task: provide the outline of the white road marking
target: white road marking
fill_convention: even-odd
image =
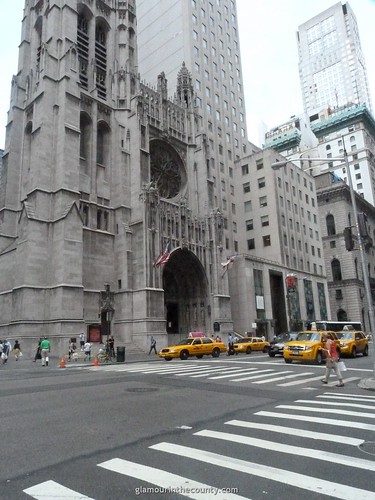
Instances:
[[[355,403],[349,403],[333,401],[308,400],[296,400],[295,403],[303,403],[314,404],[327,405],[345,407],[355,408],[370,409],[375,409],[375,405],[366,405]]]
[[[202,377],[208,374],[213,373],[230,372],[234,372],[246,370],[254,370],[257,368],[246,368],[235,367],[215,368],[211,368],[213,367],[203,370],[205,371],[200,372],[196,375],[189,375],[190,378],[197,377]]]
[[[116,458],[102,463],[98,465],[99,467],[152,484],[165,489],[165,496],[162,494],[159,498],[167,498],[168,494],[168,488],[172,494],[174,490],[180,495],[190,498],[200,500],[248,500],[247,498],[236,494],[224,493],[220,492],[220,489],[210,485],[192,480],[182,476],[167,472],[157,468],[147,466],[121,459]]]
[[[259,477],[296,487],[305,490],[344,500],[372,500],[374,496],[374,492],[352,487],[345,485],[293,472],[235,458],[193,448],[163,442],[149,447],[153,449],[189,458],[213,465]]]
[[[322,373],[322,375],[315,377],[305,379],[294,381],[278,384],[278,386],[284,387],[291,386],[300,385],[304,383],[308,383],[317,380],[322,379],[323,375]]]
[[[26,489],[22,491],[36,500],[57,500],[55,499],[64,500],[95,500],[91,498],[70,489],[61,485],[55,481],[49,480]]]
[[[321,440],[331,442],[335,442],[348,445],[358,446],[364,442],[364,440],[350,437],[346,435],[338,435],[312,431],[290,427],[262,423],[250,422],[238,420],[232,420],[225,423],[225,424],[252,429],[258,429],[273,432],[282,433],[283,435],[287,434],[291,436],[305,437],[310,439]]]
[[[267,369],[263,370],[259,370],[256,372],[253,373],[260,373],[260,375],[256,375],[248,377],[233,379],[232,382],[238,382],[243,381],[260,378],[264,376],[268,376],[273,375],[275,374],[275,370],[271,369]],[[266,372],[273,372],[271,373],[264,373]]]
[[[212,438],[237,443],[244,445],[256,447],[290,455],[299,456],[343,465],[371,471],[375,471],[375,462],[368,460],[329,452],[325,450],[306,448],[269,441],[263,439],[253,438],[248,436],[208,430],[206,429],[195,433],[194,435]]]
[[[325,408],[324,413],[338,414],[359,417],[364,417],[372,419],[375,419],[375,414],[361,412],[357,412],[340,409],[331,409]],[[311,412],[317,412],[321,413],[322,409],[318,408],[308,407],[289,405],[279,405],[275,407],[277,408],[290,409],[295,410],[299,410]]]
[[[321,395],[317,395],[316,397],[321,398],[327,398],[341,400],[353,400],[365,402],[369,402],[373,401],[375,404],[375,396],[356,395],[346,394],[345,395],[334,393],[325,393]]]
[[[253,383],[256,384],[262,384],[287,379],[299,377],[306,375],[311,375],[312,373],[307,372],[301,374],[301,373],[289,375],[283,376],[285,375],[280,374],[280,376],[274,378],[261,381],[257,381]],[[289,371],[285,371],[282,373],[292,373]]]
[[[318,423],[336,426],[342,427],[346,427],[354,429],[362,429],[366,430],[375,431],[375,425],[371,424],[366,424],[361,422],[355,421],[349,421],[319,417],[309,416],[307,421],[311,422]],[[306,422],[307,418],[306,415],[297,415],[289,413],[285,414],[281,413],[265,411],[260,411],[253,414],[256,415],[265,416],[280,419],[295,420],[302,421]]]

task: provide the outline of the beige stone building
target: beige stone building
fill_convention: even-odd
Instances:
[[[221,279],[221,264],[226,258],[223,216],[213,192],[210,167],[213,162],[209,139],[202,130],[199,109],[195,108],[192,78],[182,60],[175,88],[169,93],[165,73],[160,73],[155,87],[145,86],[138,73],[135,1],[91,0],[42,1],[26,3],[22,25],[18,72],[13,79],[0,190],[0,336],[38,337],[43,334],[64,340],[85,330],[92,341],[98,341],[101,334],[114,334],[116,343],[146,347],[152,334],[164,343],[196,330],[211,332],[216,322],[223,332],[233,328],[227,278]],[[168,243],[172,251],[168,262],[158,268],[153,265]]]
[[[315,177],[316,182],[321,226],[322,232],[324,253],[326,264],[330,305],[332,320],[347,321],[361,321],[365,330],[370,332],[369,311],[363,279],[362,265],[357,238],[349,188],[346,183],[329,173],[325,173]],[[375,239],[375,208],[360,195],[356,193],[357,210],[359,214],[364,213],[367,219],[366,225],[369,238],[363,238],[365,250],[366,265],[370,281],[370,286],[373,299],[375,292],[375,253],[373,243]],[[354,243],[354,251],[347,251],[345,245],[344,231],[345,227],[352,227],[352,232]]]

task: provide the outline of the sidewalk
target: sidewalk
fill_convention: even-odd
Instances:
[[[121,365],[129,363],[142,362],[153,362],[157,361],[164,362],[158,355],[139,352],[125,352],[125,362],[117,362],[115,357],[113,361],[106,363],[102,363],[98,366],[115,365]],[[17,362],[11,352],[8,361],[3,365],[0,360],[0,371],[3,370],[32,369],[33,367],[42,366],[40,359],[34,362],[33,358],[30,358],[23,356]],[[75,361],[69,361],[65,359],[65,369],[69,369],[70,367],[93,366],[96,355],[92,355],[90,361],[85,361],[81,360]],[[52,355],[49,359],[49,367],[54,368],[60,368],[60,358]]]

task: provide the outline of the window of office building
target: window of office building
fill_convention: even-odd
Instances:
[[[254,238],[247,240],[247,246],[248,250],[256,249],[255,248],[255,242]]]
[[[245,213],[252,211],[252,205],[251,200],[249,200],[244,202],[244,209]]]
[[[248,219],[250,220],[246,220],[245,225],[246,223],[246,229],[247,231],[252,230],[253,230],[253,219]]]

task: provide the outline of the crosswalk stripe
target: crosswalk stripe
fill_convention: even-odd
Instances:
[[[349,421],[333,419],[318,417],[310,416],[309,414],[308,421],[312,422],[331,425],[335,426],[346,427],[354,429],[362,429],[366,430],[375,431],[375,425],[371,424],[368,424],[356,421]],[[264,411],[259,411],[253,415],[265,416],[280,419],[296,420],[301,421],[306,421],[306,415],[297,415],[289,413],[283,413]]]
[[[255,368],[248,368],[250,369],[245,369],[241,370],[228,374],[221,375],[207,378],[214,380],[219,379],[230,378],[238,376],[241,376],[249,374],[259,373],[259,371]]]
[[[375,398],[372,400],[367,398],[369,398],[368,396],[358,397],[353,398],[353,396],[351,395],[339,395],[335,393],[323,393],[325,394],[317,395],[318,398],[326,398],[340,400],[351,400],[366,402],[371,402],[371,401],[375,403]]]
[[[194,435],[213,438],[265,449],[276,452],[283,453],[290,455],[299,456],[343,465],[356,468],[375,471],[375,462],[369,460],[358,458],[351,456],[347,456],[329,452],[325,450],[306,448],[255,438],[247,436],[204,429],[193,434]]]
[[[310,378],[294,381],[283,383],[277,385],[284,387],[291,386],[300,385],[304,383],[308,383],[317,380],[322,379],[323,374],[319,376]]]
[[[242,369],[239,368],[235,369],[231,369],[230,372],[227,369],[225,374],[228,378],[232,376],[236,376],[237,374],[241,375],[244,373],[248,373],[252,372],[256,370],[256,368],[244,368]],[[225,371],[223,370],[218,370],[216,371],[211,371],[204,374],[192,375],[188,376],[191,378],[197,378],[205,376],[212,373],[219,372],[219,373]]]
[[[274,375],[275,373],[276,372],[272,369],[267,369],[263,370],[258,370],[257,372],[253,372],[253,373],[257,373],[260,375],[252,375],[252,376],[235,379],[232,380],[232,382],[238,382],[243,381],[260,378],[264,376]],[[273,372],[271,373],[265,373],[267,372]]]
[[[89,497],[72,490],[51,480],[43,482],[22,491],[36,500],[54,500],[58,499],[65,500],[95,500]]]
[[[285,434],[288,433],[292,436],[304,437],[311,439],[333,442],[354,446],[358,446],[364,442],[364,440],[350,437],[346,435],[341,435],[324,433],[277,425],[263,423],[250,422],[238,420],[233,420],[225,422],[226,425],[231,425],[251,429],[257,429]]]
[[[326,413],[346,415],[358,417],[364,417],[372,419],[375,419],[375,414],[366,413],[362,412],[357,412],[340,409],[331,409],[325,408],[324,411]],[[279,405],[275,407],[277,408],[290,409],[295,410],[299,410],[311,412],[322,412],[322,409],[318,408],[298,406],[288,405]]]
[[[228,500],[248,500],[247,498],[233,493],[222,493],[220,489],[210,485],[192,480],[182,476],[167,472],[163,470],[147,466],[121,459],[115,458],[97,465],[108,470],[138,479],[158,486],[162,490],[157,492],[155,487],[148,493],[152,495],[166,493],[176,493],[189,498],[201,500]]]
[[[212,368],[212,367],[204,370],[200,372],[196,375],[189,375],[189,377],[202,377],[207,375],[208,374],[212,373],[231,372],[235,372],[245,370],[247,369],[236,367],[228,367]],[[253,371],[257,368],[252,368]]]
[[[309,476],[282,469],[243,460],[211,452],[164,442],[149,447],[153,449],[189,458],[213,465],[216,465],[224,468],[241,472],[251,475],[275,481],[309,491],[330,496],[344,500],[370,500],[373,496],[373,492]]]
[[[358,399],[358,398],[361,399],[371,400],[375,401],[375,396],[360,394],[342,393],[338,395],[336,392],[329,392],[327,391],[323,394],[328,395],[329,395],[337,397],[348,397]]]
[[[368,409],[375,409],[374,405],[366,405],[354,403],[355,402],[349,403],[333,401],[329,401],[309,400],[297,400],[294,402],[299,403],[305,403],[314,404],[327,405],[345,407],[357,408]]]
[[[313,374],[308,372],[306,373],[301,373],[289,375],[283,376],[285,375],[281,375],[277,377],[270,379],[259,381],[254,382],[254,384],[263,384],[271,382],[293,378],[299,377],[304,375],[308,375]],[[290,373],[290,371],[285,371],[282,373]]]

